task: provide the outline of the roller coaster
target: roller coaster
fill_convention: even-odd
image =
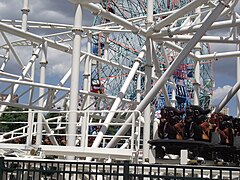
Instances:
[[[21,13],[21,17],[17,19],[7,15],[0,18],[1,43],[0,48],[1,65],[0,70],[0,132],[0,145],[5,155],[11,150],[20,150],[31,156],[52,157],[71,160],[111,162],[117,160],[128,160],[139,163],[154,163],[157,158],[162,158],[167,154],[179,154],[181,149],[188,149],[194,156],[203,155],[206,160],[222,159],[227,162],[233,162],[238,165],[239,147],[239,123],[240,95],[238,91],[240,87],[239,28],[240,21],[238,0],[135,0],[131,1],[119,0],[79,0],[43,1],[37,4],[30,0],[24,0],[13,7],[10,2],[0,2],[0,7],[12,11]],[[212,101],[216,83],[214,65],[229,58],[236,60],[237,81],[222,99],[219,104],[213,106]],[[219,113],[235,95],[238,103],[236,117]],[[211,46],[226,45],[226,52],[212,52]],[[232,50],[232,45],[236,45],[237,49]],[[225,154],[224,151],[232,153]]]

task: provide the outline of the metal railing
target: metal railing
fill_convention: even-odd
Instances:
[[[70,179],[73,180],[86,180],[84,179],[95,180],[140,180],[144,179],[149,180],[182,179],[228,179],[235,180],[240,179],[240,167],[221,167],[199,166],[189,166],[173,165],[151,164],[132,164],[127,161],[121,162],[112,163],[90,162],[81,162],[73,161],[69,162],[65,161],[51,160],[41,159],[37,160],[6,158],[0,158],[0,179],[3,180],[60,180]]]

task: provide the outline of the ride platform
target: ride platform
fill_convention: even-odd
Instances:
[[[185,149],[189,151],[190,159],[196,157],[202,157],[206,160],[215,160],[219,158],[224,159],[224,161],[238,161],[240,154],[240,149],[233,146],[228,145],[216,144],[209,142],[204,141],[188,140],[165,139],[156,139],[154,140],[149,140],[148,143],[152,146],[154,146],[156,154],[155,158],[161,158],[161,159],[167,154],[181,155],[180,154],[181,150]]]

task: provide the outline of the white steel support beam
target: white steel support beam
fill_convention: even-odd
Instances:
[[[167,26],[179,18],[182,17],[189,12],[193,11],[195,9],[205,3],[209,1],[208,0],[204,0],[198,1],[200,0],[197,0],[193,1],[181,8],[174,13],[170,15],[164,19],[162,20],[157,24],[153,26],[149,29],[148,28],[146,36],[151,36],[153,33],[158,32],[163,28]]]
[[[199,61],[200,60],[216,60],[229,58],[234,57],[239,57],[240,55],[240,51],[234,51],[230,52],[216,53],[211,54],[201,55],[198,56]]]
[[[21,9],[22,13],[22,30],[26,32],[27,31],[27,27],[28,13],[30,12],[29,5],[29,0],[23,0],[23,8]]]
[[[187,44],[184,49],[176,58],[169,67],[163,74],[153,87],[141,102],[136,109],[138,111],[143,112],[143,111],[146,107],[152,100],[163,86],[173,73],[183,61],[198,42],[210,27],[214,21],[218,18],[221,13],[226,7],[222,2],[219,2],[219,3],[206,20],[203,24],[198,30],[194,36]],[[115,146],[119,138],[117,136],[121,135],[126,133],[129,128],[129,126],[127,125],[123,125],[118,131],[108,144],[107,147],[111,147]],[[126,121],[126,123],[130,123],[131,121],[131,117],[129,117]],[[226,0],[225,2],[226,4],[231,0]]]
[[[24,65],[20,58],[16,52],[14,48],[10,42],[5,34],[6,33],[1,32],[3,38],[8,45],[16,60],[20,66],[22,71],[23,68],[24,70]]]
[[[72,69],[70,68],[63,77],[60,81],[58,85],[59,87],[63,87],[68,80],[70,78]],[[80,58],[80,63],[85,59],[86,55],[82,55]],[[55,96],[58,94],[59,90],[56,90],[55,92]],[[44,106],[46,105],[46,101],[45,99]]]
[[[27,73],[28,72],[35,61],[37,59],[41,49],[39,46],[32,55],[32,56],[29,62],[25,68],[22,73],[22,77],[21,77],[17,80],[23,80]],[[15,84],[13,88],[13,92],[11,93],[15,93],[19,87],[19,84]],[[9,94],[6,99],[5,102],[10,102],[11,98],[12,98],[11,94]],[[0,112],[4,111],[6,109],[6,105],[1,105]],[[2,114],[3,113],[0,113],[0,117]]]
[[[88,110],[89,111],[88,107],[90,103],[90,99],[88,95],[86,98],[86,102],[84,103],[84,107],[83,107],[85,110],[84,116],[81,128],[82,135],[81,140],[81,147],[88,147],[88,130],[89,114]],[[87,56],[86,60],[85,58],[84,71],[84,75],[83,90],[88,92],[90,91],[91,77],[91,60],[89,56]],[[92,36],[90,32],[88,35],[87,49],[88,53],[91,53],[91,48],[92,50],[91,44]]]
[[[9,49],[6,49],[6,54],[4,58],[4,60],[1,66],[0,71],[4,71],[5,68],[7,63],[8,62],[10,58],[9,53]]]
[[[30,146],[32,145],[32,141],[33,127],[34,115],[35,115],[32,109],[29,109],[28,116],[28,126],[27,133],[26,146]],[[35,76],[35,64],[36,66],[35,60],[32,64],[31,73],[31,81],[34,82]],[[31,88],[30,92],[31,91],[29,96],[29,100],[30,102],[32,91],[33,91]],[[33,45],[33,54],[35,50],[36,49],[36,45]]]
[[[142,59],[146,53],[146,46],[144,46],[138,56],[135,60],[135,61],[132,68],[127,77],[125,81],[112,106],[109,113],[108,114],[93,144],[92,147],[98,147],[100,144],[102,140],[103,136],[106,132],[109,126],[109,124],[112,120],[118,107],[124,97],[126,93],[127,89],[129,86],[136,73],[137,70],[142,62]]]
[[[79,62],[81,47],[81,43],[82,23],[82,8],[80,4],[78,4],[76,9],[74,22],[73,35],[74,36],[73,43],[72,63],[71,86],[70,84],[70,106],[69,111],[70,109],[69,117],[68,134],[67,141],[67,145],[70,146],[75,146],[76,133],[77,113],[78,102],[79,96],[78,97],[79,87],[79,80],[80,62]],[[70,160],[74,157],[69,157]]]
[[[145,120],[143,131],[143,162],[149,162],[149,152],[150,146],[148,143],[148,142],[150,138],[150,132],[151,114],[151,106],[152,105],[148,104],[144,111],[144,122]],[[152,53],[153,49],[152,42],[150,38],[147,38],[146,41],[147,52],[146,55],[145,74],[145,95],[150,91],[152,84],[151,85],[152,67],[152,61],[153,55]]]
[[[148,0],[147,3],[147,21],[146,19],[147,28],[151,26],[153,22],[153,11],[154,9],[153,4],[153,0]]]
[[[162,71],[161,71],[159,63],[157,57],[156,50],[156,46],[155,42],[152,41],[153,51],[153,62],[155,69],[155,73],[158,78],[160,78],[162,74]],[[162,92],[164,96],[165,105],[167,106],[171,106],[171,105],[168,94],[166,86],[165,85],[162,89]],[[163,55],[164,57],[164,52]]]
[[[167,29],[163,29],[159,32],[161,33],[154,33],[152,36],[153,39],[158,38],[161,36],[169,36],[169,29],[171,33],[171,35],[179,35],[187,33],[192,33],[197,31],[201,27],[203,23],[200,24],[192,25],[191,26],[179,27]],[[209,29],[209,30],[222,29],[228,27],[236,27],[240,25],[240,19],[235,20],[237,21],[228,20],[224,21],[214,22]]]
[[[164,46],[168,47],[173,50],[177,52],[179,52],[183,51],[184,48],[183,48],[172,42],[167,42],[169,41],[165,42],[164,41],[163,46]],[[193,53],[191,51],[188,55],[189,57],[193,59],[197,59],[196,55]]]
[[[145,108],[144,113],[144,123],[145,121],[143,128],[143,162],[149,162],[149,161],[150,153],[149,155],[150,145],[149,146],[148,141],[150,138],[150,133],[151,113],[151,106],[150,104]],[[146,48],[147,50],[146,55],[145,74],[145,90],[144,95],[146,95],[149,91],[150,90],[152,85],[151,80],[153,65],[152,67],[153,51],[153,47],[152,40],[149,38],[147,38],[146,41]],[[148,0],[147,3],[147,18],[146,25],[147,29],[152,25],[153,21],[153,0]]]
[[[169,99],[168,100],[167,102],[166,100],[166,102],[165,105],[170,106],[171,106],[175,107],[176,105],[176,85],[175,85],[173,77],[171,75],[170,80],[173,83],[172,88],[172,97],[171,102],[167,93],[167,96],[163,98],[165,98],[165,100]],[[165,45],[165,43],[163,44],[162,42],[161,47],[161,51],[163,55],[164,61],[167,68],[169,67],[168,57],[167,56],[164,45]],[[166,85],[165,87],[164,85],[165,88],[166,94],[167,92],[168,94],[167,90]],[[167,99],[166,97],[167,97],[168,97]]]
[[[57,50],[64,52],[72,53],[72,49],[69,46],[58,43],[57,43],[54,41],[35,34],[29,32],[25,32],[19,29],[5,24],[0,22],[0,30],[4,32],[6,32],[10,34],[15,35],[22,38],[29,40],[32,42],[34,42],[40,44],[42,43],[43,39],[48,42],[48,46]]]
[[[236,98],[237,96],[237,117],[240,118],[240,92],[238,89],[237,93]],[[238,56],[237,59],[237,82],[240,83],[240,56]],[[235,33],[236,39],[239,39],[239,33],[240,33],[236,28],[235,32],[236,31]],[[237,50],[240,51],[240,44],[239,42],[236,46]]]
[[[145,36],[146,32],[145,34],[146,31],[140,27],[137,26],[133,24],[127,20],[112,13],[107,11],[101,6],[98,4],[90,3],[88,4],[84,4],[85,9],[86,8],[92,12],[98,15],[100,15],[107,19],[108,19],[116,23],[117,24],[121,25],[125,28],[132,31],[134,33],[139,33],[141,35]]]
[[[45,40],[42,45],[42,55],[40,63],[40,81],[39,81],[41,84],[45,84],[46,80],[46,67],[48,62],[47,53],[47,43]],[[43,121],[43,116],[41,112],[39,112],[37,118],[37,132],[36,141],[36,145],[38,145],[38,146],[42,144],[42,139]],[[45,89],[43,88],[39,88],[39,97],[40,97],[44,95],[45,91]],[[44,103],[44,97],[40,98],[42,99],[39,99],[39,106],[42,107]]]
[[[229,91],[227,94],[222,100],[216,107],[212,112],[212,113],[216,112],[217,113],[221,111],[222,109],[231,99],[239,90],[240,88],[240,81],[238,81]]]
[[[200,61],[198,60],[197,59],[194,63],[194,76],[195,82],[193,83],[194,89],[194,95],[193,104],[195,105],[199,105],[200,101],[200,73]],[[195,47],[194,50],[195,48],[195,56],[197,56],[201,54],[201,44],[198,42]],[[201,11],[200,7],[199,9],[198,7],[196,10],[196,13],[200,15]],[[196,23],[200,23],[200,18],[199,20],[198,18]]]
[[[238,89],[237,96],[237,117],[240,118],[240,92]],[[240,56],[238,56],[237,59],[237,82],[240,83]],[[238,50],[240,50],[240,44],[237,45]]]
[[[204,36],[198,41],[201,42],[214,43],[218,43],[233,44],[240,43],[240,41],[239,39],[235,39],[231,37],[217,36]],[[193,35],[175,35],[171,37],[168,36],[164,36],[152,39],[157,42],[168,41],[168,42],[177,41],[185,42],[190,40],[191,38],[192,40]]]

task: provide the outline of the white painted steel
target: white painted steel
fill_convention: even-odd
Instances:
[[[23,31],[27,31],[27,26],[28,14],[30,10],[29,7],[29,0],[23,0],[23,8],[21,9],[22,13],[22,29]]]
[[[48,49],[47,42],[43,42],[42,47],[42,57],[40,63],[40,83],[45,84],[46,80],[46,68],[48,61],[47,53]],[[36,145],[41,145],[42,143],[42,134],[43,126],[42,128],[43,116],[41,112],[39,114],[38,112],[37,123],[38,121],[37,128]],[[39,88],[39,97],[43,96],[45,92],[45,89],[43,88]],[[39,100],[39,106],[43,106],[44,101],[44,97]]]
[[[79,87],[80,64],[79,59],[80,59],[81,43],[82,23],[82,8],[80,4],[78,4],[76,9],[74,22],[73,35],[74,36],[73,43],[72,63],[71,67],[72,67],[71,77],[70,94],[70,104],[69,111],[70,109],[69,119],[68,134],[70,134],[67,138],[67,145],[70,146],[74,146],[75,144],[76,137],[75,137],[77,121],[77,113],[73,111],[77,111],[79,100],[79,93],[78,95]]]
[[[162,28],[167,26],[177,19],[183,16],[189,12],[195,9],[205,3],[209,1],[208,0],[204,0],[198,1],[200,0],[195,0],[183,7],[178,10],[173,14],[170,15],[166,18],[162,20],[157,24],[153,26],[148,30],[146,35],[149,36],[153,34],[154,33],[159,32]]]

